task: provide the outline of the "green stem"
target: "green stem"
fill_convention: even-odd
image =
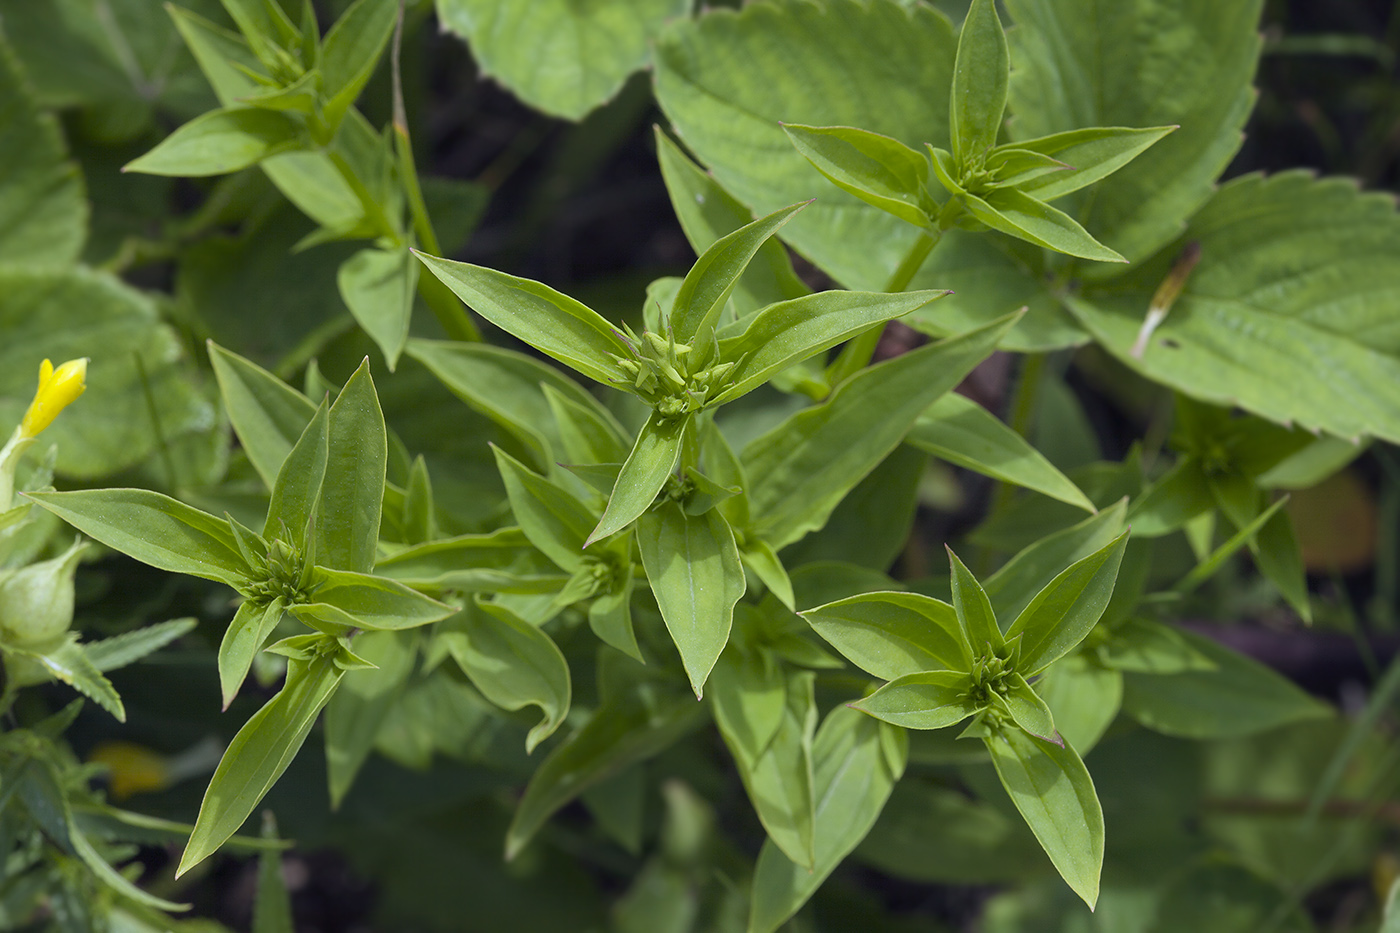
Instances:
[[[826,372],[827,382],[833,387],[869,364],[876,350],[884,327],[873,327],[849,341]],[[920,235],[886,285],[884,292],[893,293],[904,292],[941,238],[941,231],[926,232]]]
[[[1027,436],[1033,422],[1036,402],[1047,356],[1042,353],[1027,353],[1024,357],[1016,382],[1008,420],[1010,427],[1023,437]],[[999,515],[1010,505],[1016,488],[1015,484],[1003,481],[996,485],[988,512],[987,521]],[[990,556],[984,549],[976,558],[979,572],[988,572]]]

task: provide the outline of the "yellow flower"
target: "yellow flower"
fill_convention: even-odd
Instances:
[[[65,362],[55,370],[50,360],[46,359],[41,363],[37,392],[20,425],[20,435],[32,439],[45,429],[61,411],[79,397],[85,391],[85,378],[88,360],[84,358]]]

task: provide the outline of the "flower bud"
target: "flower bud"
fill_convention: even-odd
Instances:
[[[40,368],[39,381],[35,396],[22,421],[19,429],[22,436],[32,438],[44,430],[62,410],[84,393],[87,358],[67,361],[55,370],[49,359],[44,360]]]
[[[57,558],[33,564],[13,572],[0,581],[0,634],[16,646],[43,652],[58,647],[72,623],[74,611],[74,578],[79,558],[87,543],[79,541]]]

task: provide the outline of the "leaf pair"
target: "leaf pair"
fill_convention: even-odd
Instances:
[[[800,153],[836,186],[904,221],[937,234],[955,225],[973,229],[992,229],[1044,248],[1092,260],[1126,262],[1122,256],[1095,240],[1077,221],[1047,203],[1109,176],[1171,131],[1172,127],[1141,129],[1102,127],[1076,130],[997,146],[1008,95],[1010,60],[1006,37],[992,0],[975,0],[970,9],[959,37],[950,94],[949,115],[950,152],[929,144],[925,155],[888,136],[849,127],[816,127],[788,123],[783,128]]]
[[[1061,572],[1030,599],[1003,634],[987,591],[950,550],[953,605],[920,594],[871,593],[840,600],[802,613],[814,630],[852,662],[889,683],[851,706],[886,722],[907,728],[938,729],[977,717],[965,734],[980,736],[987,745],[1004,786],[1066,881],[1091,907],[1096,899],[1103,848],[1102,815],[1087,772],[1075,751],[1058,736],[1049,708],[1027,682],[1083,642],[1107,608],[1127,540],[1126,532]]]

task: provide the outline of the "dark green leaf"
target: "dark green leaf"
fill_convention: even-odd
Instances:
[[[337,126],[340,118],[357,97],[371,76],[391,35],[399,9],[394,0],[357,0],[341,16],[326,34],[320,60],[323,87],[326,98],[326,120],[331,127]]]

